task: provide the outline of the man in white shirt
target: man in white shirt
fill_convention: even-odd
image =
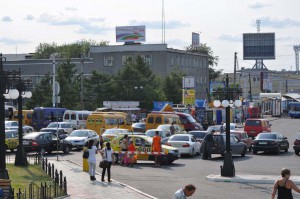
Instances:
[[[193,195],[196,189],[196,187],[194,186],[195,185],[189,184],[187,185],[183,188],[180,189],[175,192],[172,198],[173,199],[186,199],[188,197]]]

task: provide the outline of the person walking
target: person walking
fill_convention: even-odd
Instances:
[[[183,188],[180,189],[175,192],[172,198],[173,199],[186,199],[186,198],[191,196],[195,193],[196,187],[194,185],[190,184],[187,185]]]
[[[162,149],[161,144],[161,137],[159,135],[159,131],[156,131],[152,141],[152,152],[156,153],[154,152],[160,153]],[[158,158],[159,154],[154,154],[155,158],[155,166],[160,166],[159,161],[158,163]]]
[[[170,132],[172,136],[173,134],[174,136],[175,132],[174,122],[172,122],[170,128]]]
[[[99,138],[100,142],[99,140],[99,150],[102,150],[103,149],[103,145],[104,141],[102,135],[100,135]]]
[[[130,167],[133,167],[134,159],[135,154],[133,153],[137,150],[136,149],[134,145],[132,140],[131,140],[129,145],[128,148],[128,152],[130,152],[129,157],[129,163],[128,163]]]
[[[103,158],[103,159],[108,161],[108,166],[107,168],[103,168],[102,172],[101,181],[104,182],[105,182],[104,177],[105,177],[106,169],[107,169],[108,178],[108,182],[111,182],[111,165],[115,165],[114,160],[114,153],[109,142],[107,142],[106,145],[106,147],[101,150],[100,153]]]
[[[272,195],[272,199],[275,199],[276,191],[277,193],[277,199],[293,199],[292,193],[292,189],[293,190],[297,192],[300,193],[300,189],[297,187],[293,181],[289,179],[291,175],[291,173],[289,169],[284,168],[281,172],[281,178],[275,181],[273,188]]]
[[[225,132],[224,123],[225,122],[221,122],[220,131],[220,133],[224,133]]]
[[[203,154],[202,159],[206,160],[207,159],[211,159],[211,148],[214,144],[213,134],[215,133],[215,130],[212,130],[211,133],[206,134],[204,138],[203,139]]]
[[[127,156],[128,147],[129,143],[129,139],[127,133],[126,135],[125,133],[124,138],[121,143],[120,146],[122,152],[123,152],[120,157],[120,164],[122,167],[123,162],[125,165],[125,162],[124,161]],[[126,164],[127,166],[127,163]]]
[[[94,144],[94,140],[89,140],[87,148],[88,152],[89,150],[89,155],[88,160],[89,170],[90,180],[94,181],[95,180],[96,180],[95,176],[96,166],[96,155],[94,155],[98,153],[98,149],[97,148]]]

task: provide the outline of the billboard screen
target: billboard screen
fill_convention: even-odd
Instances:
[[[200,43],[200,34],[198,33],[192,32],[192,46],[194,46],[198,47]]]
[[[275,33],[244,33],[243,36],[243,59],[246,60],[267,59],[275,59]]]
[[[145,26],[118,26],[120,27],[116,27],[116,42],[128,42],[141,41],[145,41]]]

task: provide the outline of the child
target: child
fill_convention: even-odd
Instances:
[[[129,145],[128,148],[129,153],[130,151],[129,156],[129,166],[132,167],[133,167],[133,161],[134,153],[136,150],[135,146],[134,145],[132,140],[131,140]]]

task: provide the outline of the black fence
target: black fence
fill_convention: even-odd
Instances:
[[[49,199],[67,196],[67,181],[65,176],[63,176],[63,173],[60,169],[59,173],[55,168],[54,164],[51,165],[46,158],[41,157],[39,154],[35,154],[31,155],[27,155],[27,160],[29,164],[38,165],[40,165],[43,170],[50,176],[52,180],[51,181],[42,183],[39,185],[33,182],[30,182],[26,188],[24,190],[12,188],[12,190],[14,198],[19,199]],[[12,163],[13,159],[7,154],[6,158],[6,162],[8,163]]]

